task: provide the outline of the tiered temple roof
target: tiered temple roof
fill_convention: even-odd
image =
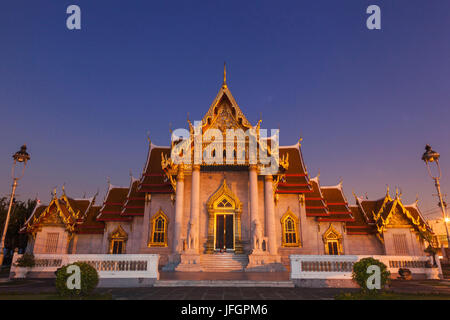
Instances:
[[[132,177],[131,178],[129,190],[122,208],[121,216],[143,216],[145,207],[145,193],[137,191],[140,185],[140,180]]]
[[[97,217],[97,221],[130,221],[131,218],[123,216],[121,213],[129,191],[129,187],[119,187],[109,184],[108,190],[105,199]]]
[[[348,204],[347,200],[344,195],[341,182],[336,186],[324,186],[320,188],[323,195],[325,199],[329,214],[329,217],[322,217],[318,218],[318,221],[330,221],[353,222],[354,218]]]
[[[355,197],[356,201],[356,206],[351,206],[350,208],[356,221],[347,223],[348,234],[368,234],[373,233],[377,234],[381,241],[383,238],[383,232],[388,226],[393,224],[398,225],[402,223],[405,225],[410,225],[426,238],[430,237],[432,233],[431,227],[427,223],[420,211],[417,205],[417,201],[410,205],[403,205],[398,191],[393,199],[389,194],[389,188],[384,197],[376,200],[372,200]]]
[[[104,224],[95,220],[96,207],[94,207],[95,200],[95,196],[91,198],[76,199],[68,197],[63,188],[63,194],[58,198],[54,190],[53,197],[49,205],[41,204],[37,204],[32,213],[21,230],[23,232],[33,233],[39,230],[44,225],[60,225],[65,227],[68,231],[76,233],[78,232],[85,233],[96,233],[103,232]]]

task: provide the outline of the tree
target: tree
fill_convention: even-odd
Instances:
[[[25,250],[27,243],[27,235],[19,233],[20,230],[34,209],[38,201],[29,199],[26,201],[18,201],[14,198],[12,206],[10,220],[7,233],[5,240],[5,248],[12,250],[16,248]],[[9,199],[3,196],[0,200],[0,232],[2,232],[4,227],[5,222],[9,204]]]

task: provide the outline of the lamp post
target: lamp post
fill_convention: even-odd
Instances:
[[[439,163],[440,154],[437,152],[431,149],[431,146],[427,144],[425,147],[426,152],[422,155],[422,159],[425,163],[427,167],[429,176],[434,180],[436,189],[437,189],[437,193],[439,198],[439,204],[443,216],[443,220],[446,232],[448,245],[450,248],[450,237],[448,227],[448,223],[450,220],[447,216],[446,208],[446,204],[443,200],[440,187],[440,183],[441,171]],[[435,163],[437,168],[437,172],[434,176],[431,169],[431,163]]]
[[[12,189],[9,206],[7,214],[3,232],[0,244],[0,250],[1,248],[0,257],[0,267],[3,265],[5,240],[10,218],[10,216],[18,181],[23,177],[25,169],[27,163],[30,159],[30,155],[26,152],[27,147],[24,144],[19,151],[12,156],[14,160],[12,168],[12,176],[13,180]],[[16,165],[22,165],[22,170],[20,176],[15,176]]]

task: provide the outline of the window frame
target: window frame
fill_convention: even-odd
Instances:
[[[153,217],[150,222],[151,224],[151,232],[149,241],[148,246],[151,247],[167,247],[168,245],[168,232],[169,220],[168,218],[162,210],[163,209],[159,209],[158,211]],[[163,225],[163,230],[162,232],[156,229],[157,225],[157,220],[162,219],[164,224]],[[164,241],[155,241],[155,237],[156,233],[164,235],[162,236]]]

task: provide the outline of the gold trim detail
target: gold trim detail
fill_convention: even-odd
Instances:
[[[114,242],[122,242],[122,250],[121,254],[125,254],[126,252],[126,243],[128,239],[128,236],[124,229],[123,229],[121,225],[119,225],[114,231],[109,234],[108,238],[110,243],[109,252],[111,254],[113,254],[113,250]]]
[[[151,220],[151,230],[152,230],[148,244],[148,247],[167,247],[168,245],[168,231],[169,219],[165,213],[163,212],[161,208],[160,208],[156,214],[155,214]],[[158,233],[162,234],[163,240],[164,241],[159,242],[155,242],[154,240],[155,236],[155,233]],[[160,225],[158,226],[158,222],[161,222],[159,221],[163,221],[162,230],[157,230],[157,227],[161,227]]]
[[[299,236],[299,218],[291,211],[289,207],[288,207],[287,211],[282,217],[280,221],[281,222],[282,238],[282,247],[301,247]],[[287,240],[290,234],[295,236],[295,242],[287,241]]]
[[[334,228],[332,224],[330,224],[329,228],[326,230],[322,237],[324,243],[325,249],[325,254],[329,255],[332,254],[329,250],[329,248],[328,244],[331,243],[336,243],[337,245],[338,255],[342,255],[343,253],[342,239],[343,239],[342,235]]]

